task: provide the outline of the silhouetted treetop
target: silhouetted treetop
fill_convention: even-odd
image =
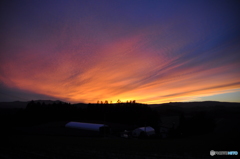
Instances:
[[[46,104],[35,102],[33,101],[29,102],[24,112],[26,117],[33,122],[38,123],[50,121],[66,121],[73,120],[77,121],[86,120],[95,120],[112,122],[135,125],[144,126],[145,123],[152,125],[156,124],[158,120],[158,113],[146,105],[137,103],[124,103],[108,104],[107,99],[105,102],[101,101],[101,104],[81,104],[77,107],[68,103],[64,103],[62,102],[58,103]]]

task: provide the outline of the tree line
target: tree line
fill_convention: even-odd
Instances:
[[[112,101],[104,100],[106,101],[97,101],[97,104],[112,104]],[[127,99],[126,104],[135,104],[136,102],[136,100],[130,100],[128,101]],[[125,103],[123,102],[122,101],[118,99],[117,102],[118,104]]]
[[[151,108],[148,105],[134,102],[125,102],[127,103],[120,102],[113,104],[73,104],[62,102],[56,102],[48,104],[32,101],[27,104],[27,107],[24,109],[19,109],[15,114],[9,115],[1,116],[1,125],[6,128],[10,127],[27,126],[33,126],[50,122],[59,121],[77,121],[81,122],[90,121],[112,123],[116,123],[129,125],[133,127],[152,126],[158,133],[161,122],[161,112]],[[213,118],[207,116],[205,112],[200,112],[194,115],[190,118],[186,118],[184,113],[179,112],[179,126],[173,131],[169,134],[174,137],[181,137],[198,134],[203,134],[214,131],[215,123]]]
[[[134,102],[119,103],[113,104],[104,103],[100,104],[80,104],[76,105],[68,103],[59,102],[48,104],[32,101],[28,103],[27,108],[18,112],[15,116],[15,124],[28,126],[55,121],[84,121],[88,120],[101,121],[112,122],[121,124],[125,124],[139,126],[144,126],[145,124],[155,126],[158,124],[159,116],[158,112],[152,109],[146,105]]]

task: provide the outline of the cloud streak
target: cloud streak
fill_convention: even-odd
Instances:
[[[239,63],[240,57],[239,50],[240,35],[238,29],[240,25],[235,21],[239,14],[235,15],[236,8],[223,3],[215,9],[213,4],[202,3],[198,5],[189,3],[185,6],[159,3],[155,5],[145,2],[140,3],[133,7],[131,3],[120,2],[116,4],[110,3],[96,7],[97,4],[80,4],[76,2],[68,3],[64,2],[51,9],[52,4],[41,3],[39,8],[35,10],[23,8],[23,4],[17,4],[19,14],[11,14],[6,10],[4,15],[8,15],[8,20],[4,22],[2,43],[1,47],[0,72],[0,80],[6,88],[26,91],[72,102],[95,102],[99,100],[134,100],[147,103],[157,103],[173,101],[186,101],[192,98],[217,94],[226,91],[240,89]],[[158,10],[161,6],[169,7],[169,10]],[[139,14],[142,9],[146,11],[146,16]],[[28,4],[36,9],[36,3]],[[205,9],[205,13],[201,14],[201,9]],[[25,13],[32,13],[27,18]],[[224,16],[219,20],[219,14]],[[220,10],[225,9],[225,14]],[[120,5],[124,9],[118,9]],[[14,6],[8,5],[10,9]],[[81,5],[82,9],[78,9]]]

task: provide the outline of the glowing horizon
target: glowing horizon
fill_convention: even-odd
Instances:
[[[135,5],[134,1],[126,2],[119,1],[102,3],[95,1],[86,2],[82,1],[45,2],[29,2],[25,3],[17,1],[13,3],[6,3],[1,20],[1,30],[2,34],[0,52],[0,75],[1,101],[17,100],[46,99],[57,99],[73,103],[83,102],[88,103],[94,103],[98,101],[136,100],[137,102],[153,104],[158,103],[189,101],[197,100],[202,101],[208,99],[240,102],[240,75],[239,71],[240,65],[239,15],[237,7],[233,3],[217,2],[219,5],[205,1],[179,3],[157,2],[150,2],[144,1]],[[228,96],[229,92],[233,97]]]

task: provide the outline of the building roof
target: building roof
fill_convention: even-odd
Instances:
[[[103,124],[88,123],[76,122],[70,121],[72,122],[68,122],[65,126],[65,127],[72,128],[87,130],[95,131],[99,131],[100,126],[101,127],[108,126]]]
[[[141,130],[144,131],[148,132],[151,131],[155,131],[152,127],[148,126],[146,127],[142,127],[136,128]]]

